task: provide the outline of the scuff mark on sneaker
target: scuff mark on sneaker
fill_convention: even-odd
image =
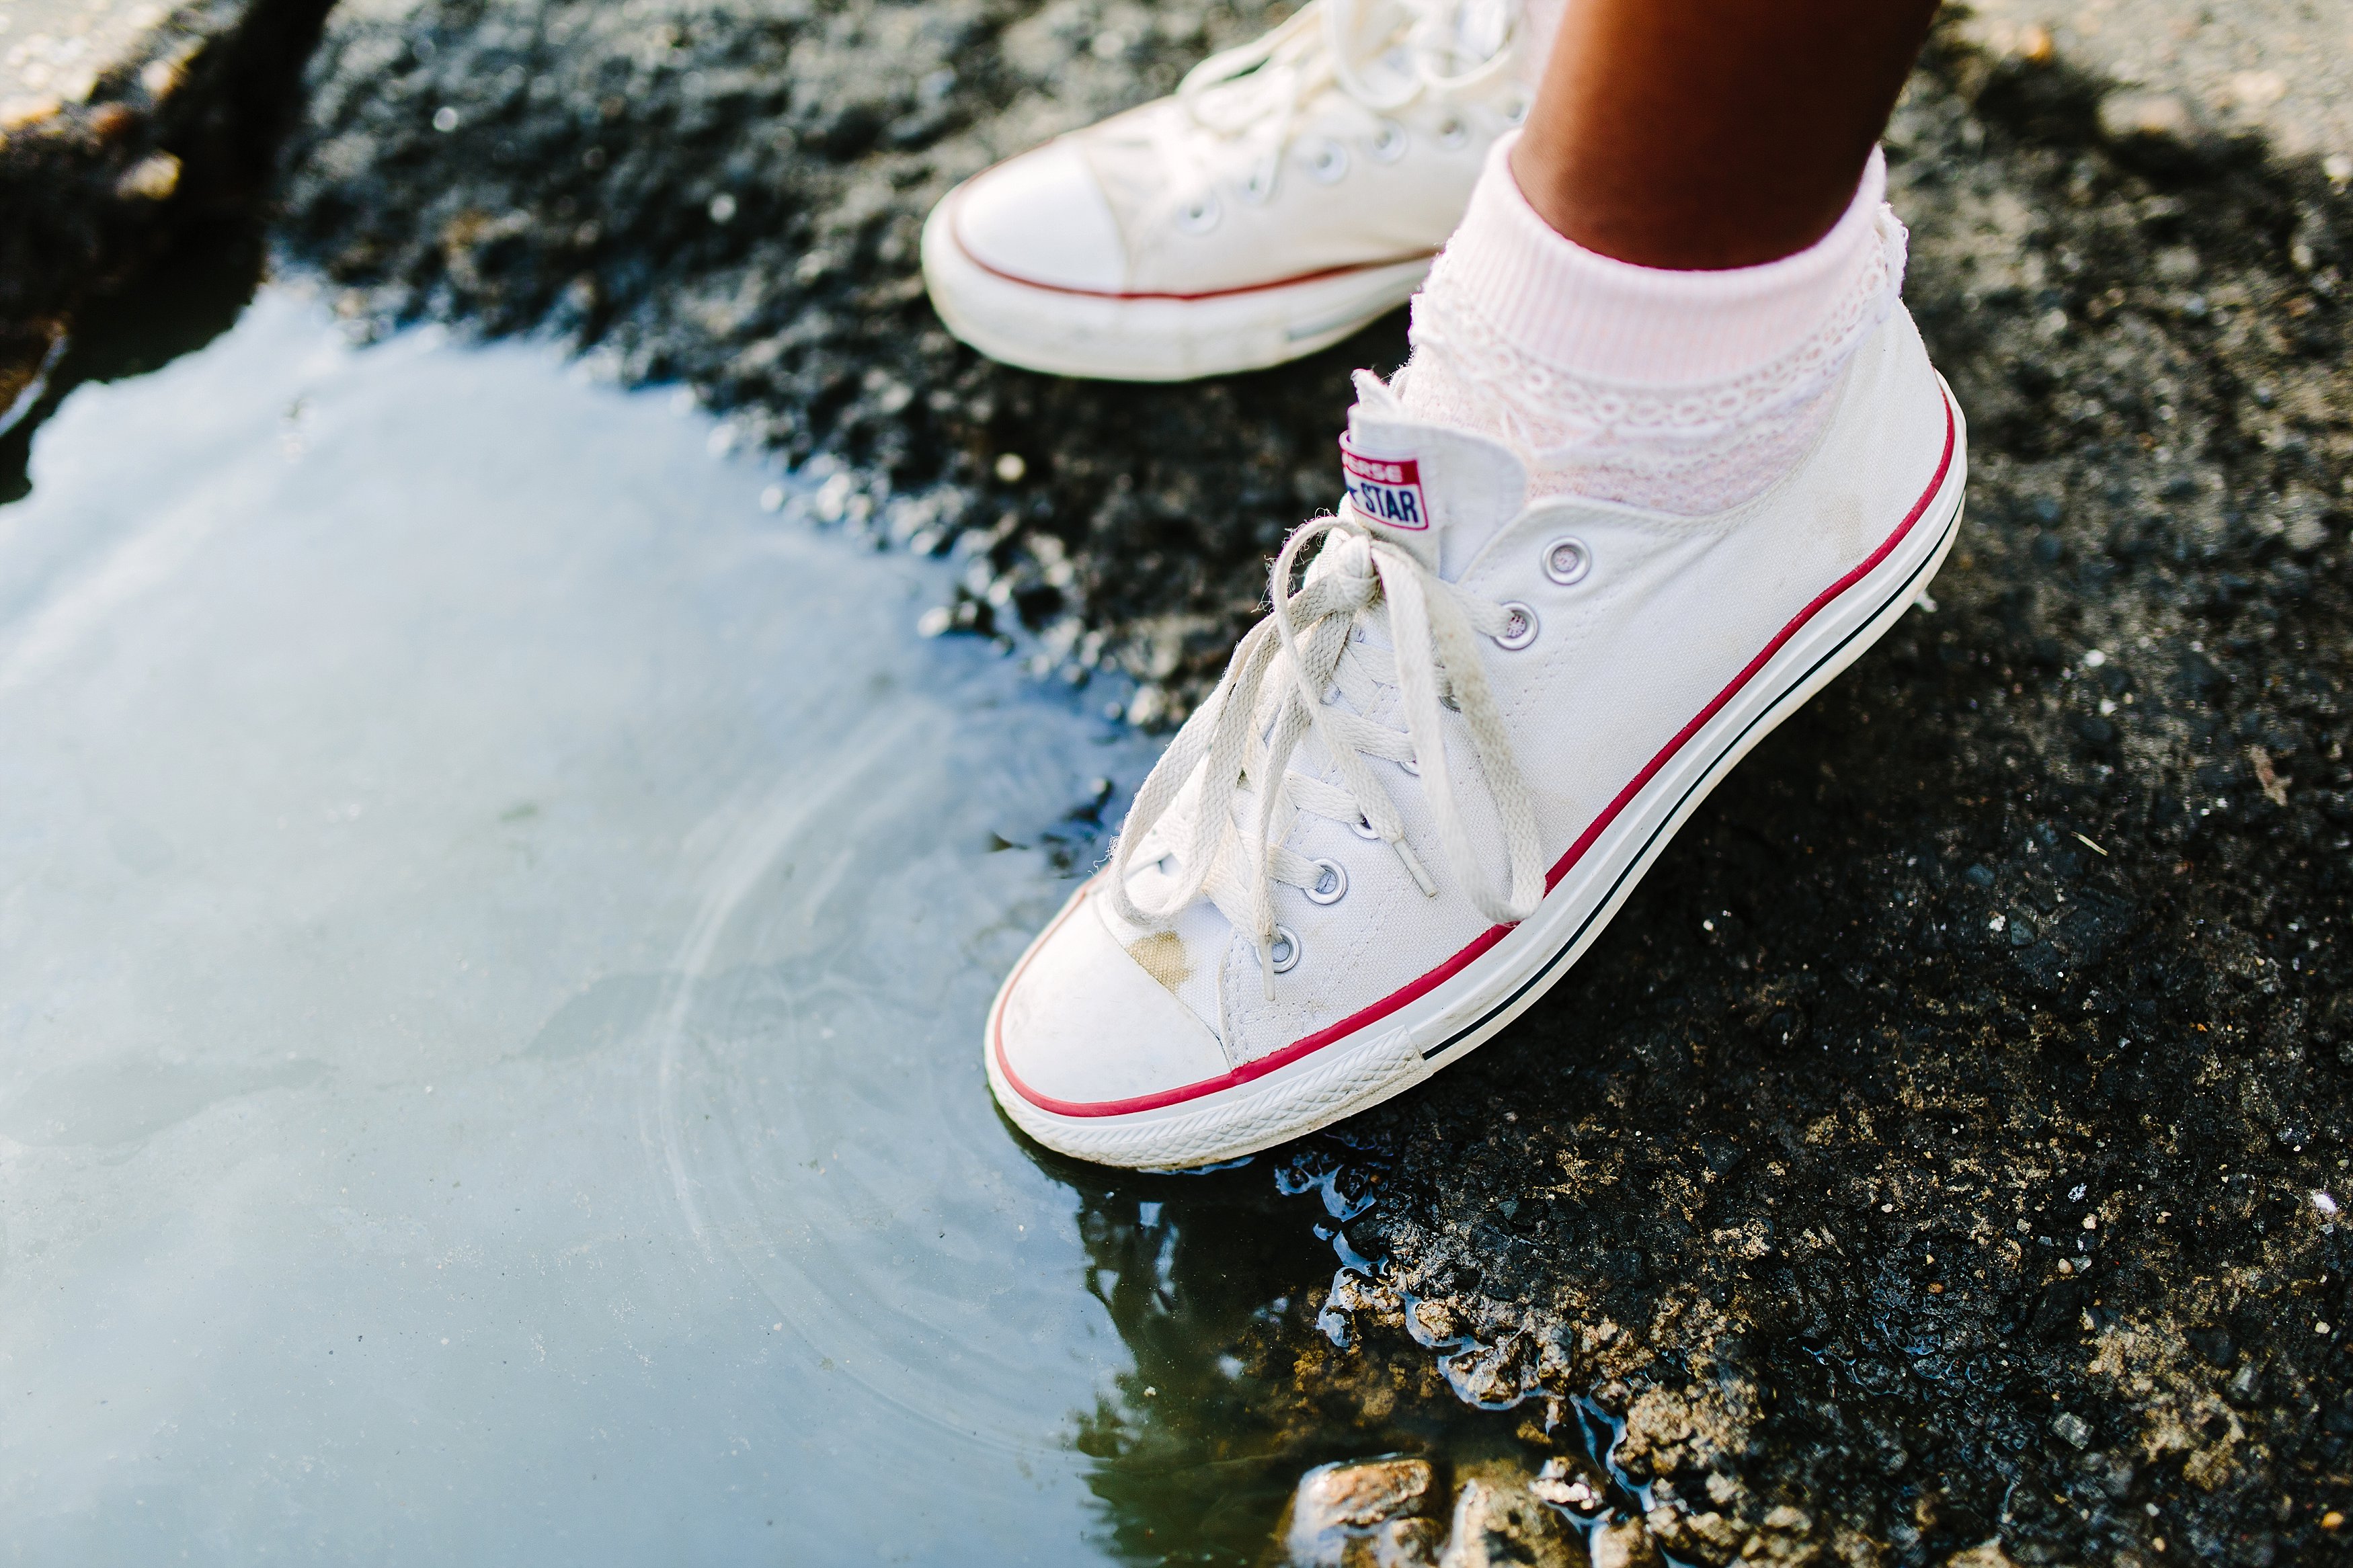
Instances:
[[[1173,994],[1194,973],[1183,940],[1173,932],[1156,932],[1145,936],[1127,945],[1126,951],[1155,981]]]

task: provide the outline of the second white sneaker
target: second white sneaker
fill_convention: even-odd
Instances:
[[[1958,526],[1967,459],[1962,418],[1903,308],[1894,305],[1846,363],[1814,447],[1761,496],[1699,517],[1566,497],[1526,501],[1526,472],[1508,447],[1473,433],[1407,419],[1391,390],[1364,373],[1342,451],[1346,502],[1293,535],[1274,570],[1271,615],[1242,640],[1222,681],[1141,786],[1110,865],[1079,889],[1006,980],[987,1022],[985,1062],[997,1099],[1019,1127],[1057,1151],[1112,1164],[1178,1167],[1238,1156],[1313,1130],[1421,1082],[1490,1038],[1562,977],[1706,795],[1761,738],[1861,655],[1914,603],[1944,558]],[[1307,546],[1320,544],[1301,586],[1293,582]]]
[[[923,234],[923,268],[935,308],[954,333],[991,357],[1050,374],[1132,381],[1176,380],[1271,366],[1332,343],[1407,300],[1462,215],[1490,144],[1526,115],[1544,41],[1517,0],[1315,0],[1257,43],[1206,59],[1175,93],[998,164],[954,189],[931,214]]]

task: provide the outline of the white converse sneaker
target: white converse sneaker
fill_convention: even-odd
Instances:
[[[995,359],[1052,374],[1133,381],[1175,380],[1271,366],[1330,344],[1406,300],[1461,216],[1489,145],[1525,116],[1543,58],[1516,0],[1315,0],[1256,43],[1209,58],[1187,76],[1179,91],[997,165],[951,191],[927,219],[922,244],[925,279],[940,317],[957,336]]]
[[[1561,497],[1525,504],[1525,469],[1504,445],[1458,429],[1406,421],[1391,391],[1364,372],[1342,452],[1349,492],[1340,512],[1294,531],[1274,569],[1271,614],[1240,644],[1224,679],[1140,788],[1113,856],[1034,942],[1003,985],[987,1022],[986,1065],[997,1098],[1020,1128],[1055,1150],[1111,1164],[1178,1167],[1237,1156],[1311,1131],[1393,1095],[1461,1058],[1523,1012],[1581,955],[1683,820],[1748,750],[1891,627],[1938,568],[1958,528],[1966,463],[1963,419],[1898,305],[1848,363],[1815,447],[1762,496],[1726,511],[1697,518]],[[1305,545],[1321,542],[1302,588],[1290,588]]]

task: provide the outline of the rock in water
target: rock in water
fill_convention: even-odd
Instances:
[[[1435,1521],[1428,1518],[1435,1488],[1434,1474],[1427,1460],[1391,1456],[1322,1466],[1307,1472],[1296,1489],[1279,1536],[1293,1568],[1409,1568],[1433,1563],[1440,1534]]]
[[[1634,1518],[1599,1525],[1588,1541],[1592,1568],[1663,1568],[1663,1560],[1642,1519]]]
[[[1444,1538],[1443,1528],[1434,1518],[1413,1518],[1385,1521],[1368,1538],[1350,1543],[1351,1551],[1343,1558],[1346,1568],[1437,1568]]]
[[[1500,1468],[1482,1471],[1465,1480],[1456,1494],[1451,1534],[1439,1568],[1588,1568],[1588,1557],[1582,1542],[1554,1511],[1530,1492],[1527,1477],[1513,1469]]]

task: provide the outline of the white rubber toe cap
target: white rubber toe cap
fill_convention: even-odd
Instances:
[[[1008,1088],[1037,1109],[1063,1116],[1118,1115],[1166,1103],[1179,1091],[1227,1074],[1229,1063],[1213,1033],[1122,948],[1101,919],[1092,889],[1074,900],[1008,984],[990,1047]]]
[[[1064,138],[976,175],[956,196],[954,233],[959,246],[985,268],[1018,280],[1049,287],[1100,293],[1117,293],[1124,288],[1128,270],[1124,244],[1108,200],[1075,144]]]

